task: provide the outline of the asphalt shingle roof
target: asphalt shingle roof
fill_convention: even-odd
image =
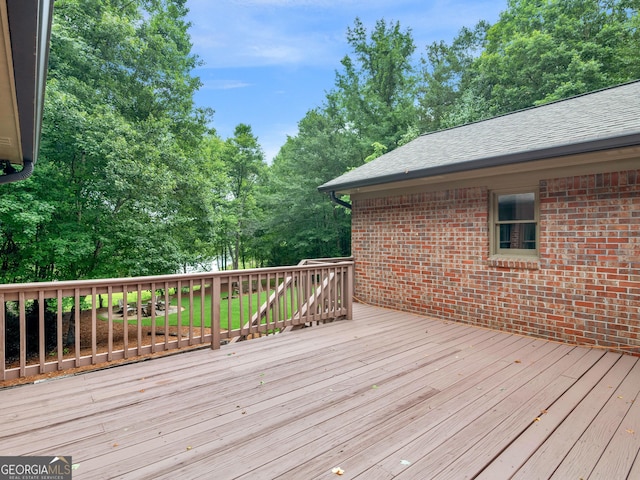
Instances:
[[[505,165],[566,155],[640,144],[640,81],[626,84],[447,130],[426,134],[364,165],[330,181],[319,187],[320,191],[334,191],[475,169],[492,166]]]

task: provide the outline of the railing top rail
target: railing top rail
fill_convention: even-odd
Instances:
[[[344,262],[353,262],[354,257],[335,257],[331,258],[306,259],[301,260],[298,265],[305,265],[326,264],[332,264]]]
[[[185,281],[199,279],[212,279],[216,277],[223,277],[254,274],[261,274],[300,271],[307,269],[329,264],[333,266],[348,265],[353,265],[352,259],[336,258],[333,262],[329,262],[330,259],[307,260],[305,264],[299,264],[295,266],[270,267],[239,270],[230,270],[207,272],[151,276],[116,278],[62,281],[40,282],[12,284],[0,284],[0,293],[23,291],[60,290],[81,287],[102,287],[145,284]]]

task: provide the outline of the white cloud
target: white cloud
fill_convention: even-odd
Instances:
[[[216,90],[228,90],[235,89],[244,88],[252,86],[252,83],[245,82],[238,80],[234,80],[214,79],[212,80],[207,80],[204,84],[204,88]]]
[[[193,23],[190,31],[194,51],[204,62],[206,67],[221,68],[252,67],[282,65],[333,65],[343,55],[345,42],[344,35],[346,25],[336,25],[329,21],[333,7],[344,4],[322,0],[293,1],[285,0],[253,0],[243,1],[219,0],[214,3],[209,0],[189,0],[187,5],[190,9],[189,20]]]
[[[497,8],[495,0],[439,0],[427,2],[411,0],[217,0],[188,0],[187,5],[191,11],[189,17],[193,25],[190,31],[192,38],[194,52],[199,55],[207,67],[222,68],[253,67],[283,65],[339,67],[339,60],[350,51],[346,41],[346,30],[358,15],[368,29],[372,28],[376,20],[383,18],[389,22],[398,20],[403,28],[410,28],[418,47],[418,53],[423,53],[425,45],[438,40],[451,41],[453,32],[457,32],[463,26],[471,27],[488,12],[495,12]]]
[[[305,55],[304,50],[288,45],[279,44],[265,45],[248,45],[248,47],[245,51],[249,56],[259,60],[259,63],[265,63],[269,65],[278,65],[297,64],[304,61]]]

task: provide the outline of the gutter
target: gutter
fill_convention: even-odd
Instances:
[[[30,160],[25,159],[23,162],[23,168],[19,171],[15,171],[12,166],[10,170],[14,170],[13,172],[0,176],[0,184],[4,184],[11,183],[27,179],[32,175],[34,162]]]
[[[7,0],[8,25],[10,31],[11,53],[13,64],[16,92],[16,97],[22,154],[22,170],[17,171],[10,165],[3,170],[8,174],[0,176],[0,184],[10,183],[26,179],[32,175],[38,154],[41,134],[52,19],[53,15],[54,0]]]
[[[318,187],[318,191],[335,195],[335,191],[346,191],[359,188],[430,177],[494,167],[510,165],[552,158],[634,146],[640,145],[640,132],[613,137],[603,138],[576,144],[559,145],[538,150],[526,151],[496,156],[432,167],[345,182],[329,182]]]
[[[329,192],[329,195],[332,202],[338,205],[350,210],[352,209],[352,205],[351,204],[340,199],[336,197],[335,189]]]

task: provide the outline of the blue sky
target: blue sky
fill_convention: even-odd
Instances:
[[[388,22],[399,21],[403,29],[410,28],[417,47],[416,54],[421,55],[429,43],[440,40],[451,41],[463,26],[473,27],[480,19],[495,23],[507,0],[226,0],[187,0],[193,50],[204,63],[194,72],[204,84],[194,97],[198,106],[214,108],[215,113],[212,125],[223,138],[229,137],[238,123],[250,124],[269,162],[291,134],[297,134],[297,124],[309,110],[321,105],[327,92],[334,88],[335,72],[341,70],[340,60],[351,52],[346,41],[346,30],[358,16],[369,31],[381,17]]]

